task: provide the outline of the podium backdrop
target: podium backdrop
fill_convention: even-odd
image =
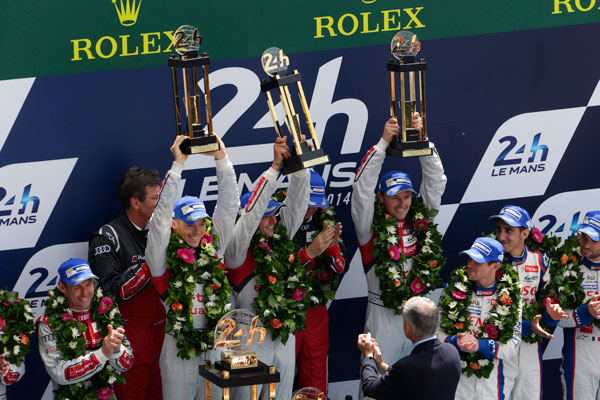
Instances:
[[[211,55],[210,79],[215,131],[221,135],[235,168],[241,193],[249,189],[270,163],[275,132],[259,82],[267,77],[260,67],[260,54],[269,46],[281,47],[290,58],[291,68],[300,70],[315,129],[332,163],[315,169],[326,179],[329,201],[337,207],[352,264],[331,306],[330,397],[337,400],[358,393],[359,353],[355,348],[356,335],[363,330],[366,287],[349,208],[354,173],[368,147],[376,143],[389,116],[389,84],[385,65],[390,56],[390,40],[398,30],[411,30],[419,36],[427,64],[428,131],[439,150],[449,180],[437,222],[445,233],[443,247],[449,263],[444,275],[467,261],[457,253],[471,244],[473,239],[494,226],[487,218],[506,204],[518,204],[529,210],[537,227],[565,238],[574,232],[588,210],[600,209],[600,176],[596,167],[600,142],[600,58],[597,40],[600,35],[600,2],[595,0],[485,1],[432,2],[421,0],[377,0],[278,2],[117,0],[67,1],[58,2],[11,2],[3,5],[0,25],[0,286],[15,290],[31,302],[37,316],[43,313],[47,290],[55,286],[58,264],[70,257],[86,257],[89,235],[121,210],[115,189],[125,170],[133,164],[166,172],[173,160],[168,150],[175,134],[170,72],[167,66],[173,32],[182,24],[195,25],[204,38],[201,50]],[[181,193],[202,197],[212,211],[216,198],[216,179],[213,158],[192,155],[187,162]],[[23,379],[8,389],[9,399],[49,398],[48,379],[35,348],[26,359],[27,371]],[[558,365],[561,337],[546,350],[545,399],[559,399]],[[411,173],[418,188],[421,178],[417,159],[387,159],[383,170],[401,169]],[[280,187],[286,187],[288,178],[280,177]]]

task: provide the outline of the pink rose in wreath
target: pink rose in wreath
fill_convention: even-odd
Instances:
[[[64,313],[61,319],[63,322],[68,320],[72,320],[76,321],[76,320],[71,314],[65,313]]]
[[[534,241],[541,244],[544,236],[541,231],[537,228],[533,228],[532,231],[532,237]]]
[[[307,292],[307,291],[302,289],[298,287],[296,287],[292,295],[292,299],[299,302],[300,301],[304,298]]]
[[[98,313],[103,314],[107,312],[112,305],[113,304],[112,300],[108,297],[103,297],[99,303],[98,308]]]
[[[108,387],[103,387],[97,391],[97,395],[98,399],[103,400],[105,400],[110,399],[114,392],[114,391],[112,388]]]
[[[202,246],[205,246],[210,243],[213,243],[213,239],[211,235],[208,233],[204,233],[202,237],[200,242]]]
[[[429,220],[421,219],[422,220],[418,220],[413,224],[413,228],[416,230],[414,231],[423,231],[428,229]]]
[[[176,251],[176,253],[180,259],[187,263],[193,263],[195,258],[194,256],[194,252],[190,249],[186,248],[181,248]]]
[[[484,328],[484,332],[487,336],[488,337],[492,339],[497,339],[498,337],[498,331],[496,327],[492,324],[488,324],[490,323],[486,324]]]
[[[466,294],[461,292],[462,291],[452,291],[452,295],[455,299],[460,300],[464,300],[466,298]]]
[[[400,257],[400,252],[397,246],[391,246],[388,250],[389,255],[392,260],[398,260]]]
[[[262,242],[256,247],[262,247],[266,248],[269,252],[272,252],[272,250],[269,246],[267,242]]]
[[[411,290],[415,293],[418,294],[424,291],[425,290],[425,286],[422,280],[418,278],[416,278],[411,282],[410,286]]]

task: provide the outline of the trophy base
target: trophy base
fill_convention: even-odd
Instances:
[[[317,149],[319,150],[308,151],[302,154],[298,155],[294,155],[284,160],[283,161],[283,167],[280,172],[285,175],[304,169],[312,167],[318,165],[327,163],[330,161],[328,155],[325,154],[323,149]]]
[[[405,158],[419,156],[427,156],[432,155],[433,151],[429,146],[429,141],[424,140],[422,141],[414,141],[408,142],[392,141],[386,152],[387,155],[395,157],[400,157]]]
[[[180,148],[183,154],[196,154],[209,152],[213,151],[217,151],[220,149],[220,145],[215,135],[211,136],[202,136],[186,139],[181,143]]]
[[[245,369],[257,367],[259,362],[257,354],[255,352],[247,351],[234,351],[231,350],[227,351],[221,351],[221,360],[220,364],[228,371],[240,369]]]

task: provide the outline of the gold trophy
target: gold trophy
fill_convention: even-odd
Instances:
[[[288,74],[289,59],[280,48],[270,47],[263,52],[261,63],[264,70],[270,77],[270,81],[262,80],[261,89],[265,94],[276,132],[280,137],[284,137],[270,91],[277,88],[286,115],[284,121],[293,142],[293,147],[291,151],[291,156],[283,161],[282,175],[288,174],[299,170],[330,162],[329,158],[320,147],[315,132],[309,109],[301,83],[301,76],[297,69],[292,74]],[[311,149],[307,142],[302,140],[302,133],[299,115],[296,113],[288,85],[296,83],[297,91],[306,124],[312,140],[313,148]]]
[[[173,92],[177,133],[180,136],[184,130],[190,138],[183,141],[180,147],[184,154],[195,154],[219,150],[220,146],[213,132],[212,113],[211,105],[208,66],[210,59],[206,53],[202,53],[202,56],[198,56],[198,50],[203,39],[198,33],[198,29],[190,25],[183,25],[176,30],[173,36],[173,47],[178,54],[170,57],[168,61],[172,74]],[[197,67],[202,67],[204,76],[204,99],[206,114],[207,133],[203,129],[202,124],[200,98],[198,83]],[[185,124],[182,120],[178,82],[177,69],[182,70],[183,82],[183,104],[186,119]]]
[[[390,144],[387,151],[388,155],[399,157],[425,156],[432,154],[427,135],[426,118],[425,77],[426,65],[425,60],[421,59],[417,62],[415,57],[422,47],[416,35],[408,31],[399,31],[393,38],[391,44],[391,52],[395,60],[389,59],[387,66],[390,78],[390,117],[397,118],[400,128],[400,136]],[[419,110],[423,124],[421,130],[414,129],[412,125],[412,115]],[[400,90],[399,101],[396,100],[396,80]],[[397,113],[396,104],[399,109]]]

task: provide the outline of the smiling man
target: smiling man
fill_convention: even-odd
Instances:
[[[62,346],[66,346],[64,332],[55,332],[54,328],[50,323],[47,315],[42,316],[37,322],[37,331],[40,355],[47,371],[55,387],[75,384],[86,381],[103,370],[107,363],[116,371],[123,372],[129,369],[133,362],[133,355],[131,350],[124,340],[125,331],[121,326],[114,329],[108,324],[108,334],[103,338],[100,332],[102,328],[92,318],[95,311],[91,309],[90,304],[95,293],[94,280],[98,278],[93,274],[87,261],[82,259],[70,259],[61,264],[58,270],[59,276],[58,289],[63,295],[69,310],[62,317],[63,322],[68,317],[84,324],[86,328],[82,334],[85,340],[85,354],[68,360],[60,350]],[[70,340],[68,335],[66,341]]]
[[[562,368],[563,398],[568,400],[577,399],[600,399],[600,350],[598,342],[600,335],[600,329],[597,325],[600,318],[600,297],[599,293],[600,275],[600,211],[590,211],[585,216],[582,224],[578,230],[580,234],[580,249],[582,257],[581,264],[577,269],[581,275],[581,286],[585,295],[583,303],[574,309],[564,309],[570,318],[559,321],[559,326],[563,327],[564,336]]]
[[[226,281],[220,260],[231,234],[239,204],[237,186],[234,168],[227,156],[224,144],[220,141],[220,150],[202,154],[215,158],[218,187],[218,200],[211,220],[202,201],[198,197],[186,196],[176,201],[183,169],[188,156],[180,151],[180,144],[188,137],[179,135],[170,148],[174,161],[163,182],[154,213],[149,223],[148,245],[146,249],[146,257],[154,286],[165,303],[167,314],[166,334],[164,338],[160,360],[163,396],[170,400],[183,400],[204,399],[204,379],[198,374],[198,367],[206,360],[215,361],[211,338],[218,321],[231,307],[229,296],[231,289]],[[217,387],[212,394],[217,398],[221,395]],[[198,340],[191,344],[190,339]],[[212,229],[206,230],[210,223]],[[185,288],[186,283],[193,285]],[[217,242],[212,235],[218,238]]]
[[[417,243],[412,226],[406,222],[406,218],[411,206],[414,191],[411,177],[407,173],[399,171],[391,171],[378,180],[389,144],[398,136],[400,128],[396,119],[392,118],[386,122],[381,140],[367,152],[356,174],[351,201],[351,212],[356,231],[368,287],[368,300],[364,332],[370,332],[377,340],[382,352],[392,361],[401,359],[410,353],[413,344],[404,336],[402,315],[396,315],[396,310],[385,305],[382,299],[382,291],[375,265],[387,264],[393,260],[388,259],[384,260],[376,257],[375,252],[388,254],[377,249],[374,243],[380,235],[386,233],[374,230],[374,219],[385,216],[375,214],[379,210],[375,206],[375,200],[384,205],[381,214],[388,214],[396,220],[394,235],[398,242],[394,244],[407,261],[397,266],[399,275],[396,288],[409,284],[404,279],[411,270],[413,265],[412,257],[420,251],[425,243]],[[446,182],[443,166],[436,149],[433,147],[433,155],[419,157],[422,173],[422,183],[420,189],[420,195],[427,209],[439,209]],[[420,130],[422,124],[419,116],[416,112],[413,116],[413,126]],[[379,180],[379,189],[376,197],[374,191]],[[431,287],[423,292],[435,289]]]
[[[476,363],[465,363],[456,393],[456,400],[481,400],[492,399],[501,400],[509,397],[510,390],[505,387],[503,367],[505,361],[516,355],[521,339],[521,306],[519,301],[518,282],[512,280],[507,273],[502,274],[501,282],[497,282],[496,277],[504,256],[504,249],[497,240],[482,237],[476,239],[471,248],[460,253],[469,256],[466,269],[467,281],[455,283],[452,279],[445,291],[440,304],[447,296],[452,299],[451,305],[442,311],[442,326],[449,317],[454,322],[458,316],[465,319],[452,324],[452,328],[457,330],[456,334],[438,328],[436,335],[440,340],[453,344],[461,353],[478,353],[482,358]],[[491,362],[492,368],[488,378],[478,377],[472,373],[484,367],[489,367]],[[507,316],[515,323],[512,328],[507,319],[502,318]],[[508,331],[507,336],[499,332],[503,330]],[[515,307],[513,316],[510,307]],[[510,337],[504,342],[501,337]],[[499,289],[501,283],[506,287]]]

